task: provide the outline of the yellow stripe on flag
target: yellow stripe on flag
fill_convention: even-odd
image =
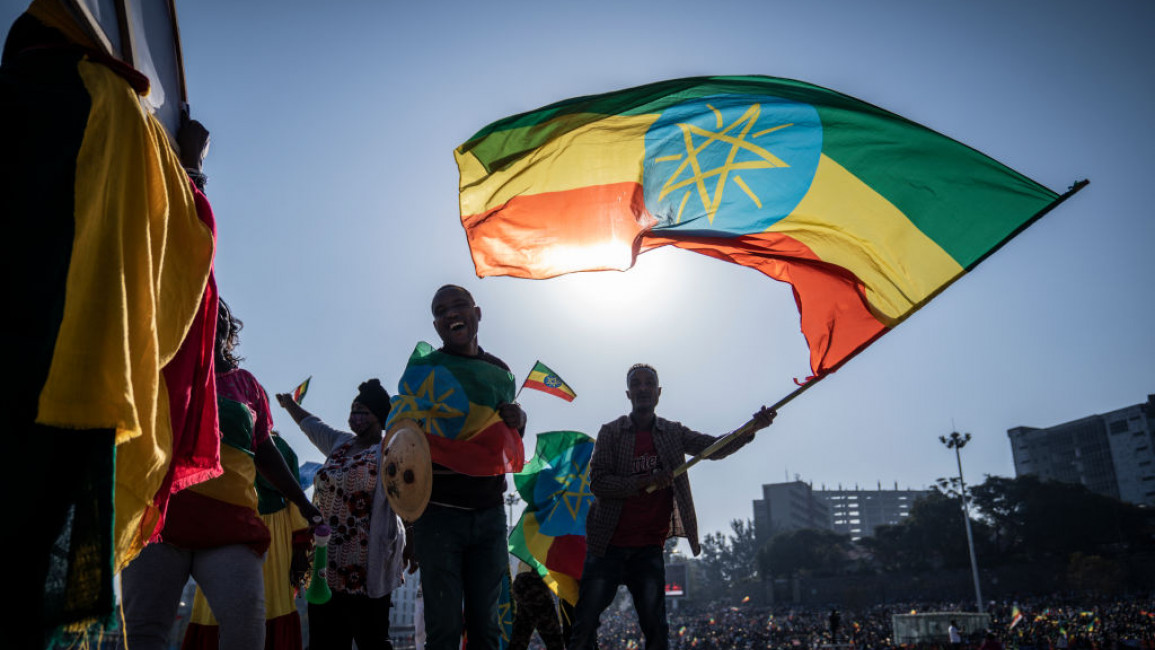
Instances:
[[[806,245],[823,260],[850,270],[864,284],[870,309],[886,326],[891,327],[908,315],[914,306],[929,297],[939,288],[964,272],[963,268],[939,246],[922,232],[895,206],[835,161],[823,154],[810,189],[790,215],[771,226],[768,230],[789,236]]]
[[[476,215],[499,206],[517,196],[571,190],[584,187],[626,182],[641,182],[645,147],[644,135],[659,115],[647,114],[638,116],[610,116],[564,134],[548,142],[506,168],[488,173],[472,153],[454,152],[460,172],[460,209],[462,215]]]

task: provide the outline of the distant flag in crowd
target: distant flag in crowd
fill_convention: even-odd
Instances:
[[[420,342],[416,347],[401,378],[386,425],[386,429],[399,419],[413,419],[426,434],[432,461],[461,473],[474,476],[491,476],[520,471],[524,464],[524,451],[520,434],[502,421],[497,411],[498,405],[514,402],[516,383],[510,371],[477,359],[449,354],[435,349],[427,342]]]
[[[523,388],[530,388],[556,396],[568,402],[572,402],[576,396],[576,392],[554,372],[538,360],[523,384]]]
[[[293,400],[298,404],[300,404],[305,396],[309,387],[311,380],[311,376],[310,376],[295,388],[292,394]]]
[[[630,269],[639,253],[670,245],[751,268],[792,285],[809,348],[813,376],[826,374],[904,320],[1084,183],[1062,196],[969,147],[866,102],[808,83],[762,76],[718,77],[670,80],[604,94],[570,99],[491,123],[454,150],[460,173],[460,213],[478,275],[542,279],[579,271]]]
[[[503,576],[502,581],[498,607],[498,624],[500,629],[499,650],[505,650],[510,646],[515,612],[515,607],[511,592],[511,578],[509,566]]]
[[[1018,605],[1014,605],[1012,609],[1012,619],[1010,624],[1009,629],[1013,629],[1023,618],[1023,615]]]
[[[576,605],[579,582],[586,553],[585,528],[586,515],[593,500],[589,480],[589,463],[594,447],[594,439],[579,432],[560,431],[538,434],[535,454],[522,471],[514,475],[514,483],[526,507],[518,523],[510,534],[508,545],[509,551],[535,570],[561,599]]]
[[[307,461],[299,467],[299,478],[301,486],[303,490],[307,489],[313,486],[314,479],[317,472],[323,464],[311,461]]]

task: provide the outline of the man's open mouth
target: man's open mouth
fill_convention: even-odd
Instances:
[[[465,328],[465,323],[461,321],[457,321],[450,324],[449,327],[450,331],[456,332]]]

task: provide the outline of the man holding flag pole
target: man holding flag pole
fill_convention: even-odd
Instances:
[[[657,372],[652,366],[637,363],[627,371],[627,395],[632,405],[631,413],[604,425],[598,434],[590,464],[590,488],[595,498],[586,520],[587,552],[580,585],[573,634],[568,647],[572,650],[595,648],[600,615],[612,601],[620,584],[625,584],[631,593],[648,650],[668,648],[668,630],[665,617],[663,544],[669,536],[686,536],[696,557],[700,552],[695,513],[688,478],[684,472],[674,473],[688,454],[698,454],[725,439],[692,431],[683,425],[657,417],[655,411],[661,392]],[[770,425],[777,413],[765,407],[710,456],[716,459],[731,454],[751,441],[757,431]]]

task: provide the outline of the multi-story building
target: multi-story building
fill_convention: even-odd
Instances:
[[[1082,484],[1094,492],[1139,505],[1155,505],[1155,395],[1148,395],[1147,402],[1045,428],[1019,426],[1008,430],[1017,477],[1030,473],[1043,479]]]
[[[763,499],[753,501],[755,536],[760,547],[776,534],[787,531],[808,528],[830,530],[832,525],[830,511],[825,502],[816,496],[810,485],[799,480],[791,482],[762,485]]]
[[[925,490],[899,490],[896,483],[894,490],[883,490],[880,485],[877,490],[843,489],[814,491],[815,495],[826,503],[831,513],[832,529],[836,532],[849,535],[853,541],[873,535],[876,528],[883,525],[894,525],[902,523],[909,515],[912,505],[919,499],[930,494]]]

